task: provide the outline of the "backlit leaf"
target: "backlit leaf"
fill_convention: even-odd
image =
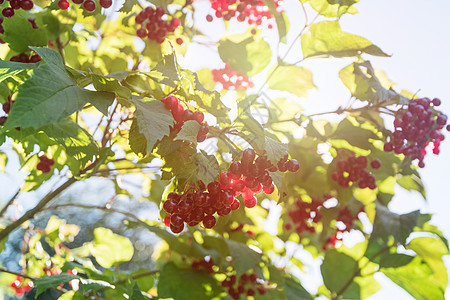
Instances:
[[[303,58],[316,57],[346,57],[357,56],[364,53],[377,56],[388,56],[386,53],[366,39],[356,35],[344,32],[341,29],[338,21],[323,21],[314,24],[310,27],[309,31],[302,36],[301,43],[303,55]]]
[[[307,97],[307,91],[316,88],[313,82],[312,76],[312,72],[305,68],[294,66],[280,66],[275,69],[268,82],[268,87],[274,90],[286,91],[294,94],[300,97]],[[271,74],[272,70],[267,73]]]
[[[113,233],[110,229],[99,227],[94,229],[94,238],[93,242],[89,244],[89,248],[91,253],[95,258],[100,265],[105,268],[109,268],[116,264],[123,263],[128,261],[132,258],[134,253],[134,249],[133,245],[129,239],[118,235]]]

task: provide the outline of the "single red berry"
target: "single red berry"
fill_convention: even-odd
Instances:
[[[242,165],[246,165],[247,166],[253,163],[254,160],[256,155],[254,150],[250,148],[244,150],[242,154],[241,163]]]
[[[213,20],[213,19],[212,15],[208,14],[206,17],[206,19],[208,22],[212,22]]]
[[[68,1],[66,0],[59,0],[58,3],[58,7],[62,10],[66,10],[68,9],[70,5]]]
[[[15,10],[17,10],[21,8],[21,1],[19,0],[9,0],[10,2],[11,9],[12,7]]]
[[[24,10],[28,11],[32,9],[34,5],[32,1],[30,0],[22,0],[20,3],[21,8]]]
[[[244,205],[248,208],[252,208],[256,206],[257,202],[256,198],[253,196],[252,198],[244,199]]]
[[[373,169],[379,169],[381,167],[381,163],[380,160],[376,159],[374,160],[372,160],[370,164]]]
[[[204,120],[204,115],[203,113],[199,111],[195,111],[194,114],[195,119],[200,125]]]
[[[14,9],[10,7],[7,7],[2,10],[2,15],[5,17],[9,18],[13,16],[14,14]]]
[[[271,185],[266,187],[265,185],[263,188],[264,193],[268,195],[273,193],[275,188],[275,187],[272,183]]]
[[[184,42],[182,38],[178,38],[177,37],[176,42],[178,45],[182,45]]]
[[[107,8],[111,7],[112,3],[112,0],[100,0],[99,2],[101,7],[106,8]]]
[[[177,18],[173,18],[171,21],[171,26],[176,28],[177,27],[181,25],[181,21]]]
[[[85,1],[83,0],[73,0],[71,1],[75,4],[79,4],[78,5],[83,3]]]
[[[393,144],[391,143],[385,143],[384,146],[384,150],[385,152],[389,152],[393,151]]]
[[[94,1],[90,0],[86,0],[83,4],[84,9],[89,12],[93,12],[96,8],[96,5]]]
[[[165,215],[164,221],[163,221],[166,226],[169,227],[171,222],[170,221],[171,215],[167,215],[166,217]]]
[[[214,216],[210,215],[208,215],[204,216],[202,223],[203,222],[204,227],[210,229],[214,227],[216,223],[216,220]]]
[[[9,101],[7,102],[5,102],[2,106],[3,111],[7,114],[10,112],[11,104]]]
[[[180,233],[184,228],[184,223],[183,223],[179,226],[174,226],[171,222],[170,227],[171,231],[176,234]]]
[[[435,98],[432,100],[433,106],[440,106],[441,104],[441,100],[437,98]]]
[[[298,171],[300,166],[299,165],[298,161],[294,159],[289,160],[286,164],[286,167],[289,172],[296,172]]]

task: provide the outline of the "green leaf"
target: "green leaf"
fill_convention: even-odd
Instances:
[[[192,142],[195,144],[197,143],[197,135],[200,128],[200,124],[195,120],[190,120],[185,122],[175,138],[175,140],[184,140]]]
[[[218,284],[218,283],[214,278],[203,272],[197,272],[188,270],[178,269],[174,263],[170,262],[165,264],[161,270],[158,285],[158,296],[162,298],[172,298],[175,300],[190,300],[194,299],[199,300],[207,300],[212,299],[220,293],[221,289]]]
[[[283,12],[277,12],[277,10],[275,6],[274,1],[270,0],[264,0],[264,4],[269,8],[269,12],[274,16],[276,21],[278,32],[280,42],[285,43],[286,43],[287,39],[286,40],[286,35],[289,29],[289,21],[285,13]]]
[[[379,264],[380,264],[380,268],[397,268],[406,265],[411,262],[414,258],[414,256],[406,255],[407,254],[393,253],[387,253],[389,254],[382,255]]]
[[[61,295],[57,300],[83,300],[85,299],[83,295],[76,291],[72,290],[69,291]]]
[[[269,75],[274,71],[269,80],[268,83],[269,88],[275,90],[286,91],[296,95],[300,97],[306,97],[308,90],[316,89],[312,77],[312,72],[308,69],[300,67],[294,66],[275,66],[273,70],[268,72]]]
[[[395,268],[382,269],[383,273],[396,284],[405,290],[417,300],[445,300],[444,291],[432,276],[433,272],[429,266],[425,264],[418,258],[416,258],[409,264],[403,267]]]
[[[284,288],[286,295],[286,299],[289,300],[309,300],[313,299],[312,297],[295,278],[287,277],[286,276],[284,282],[285,280]]]
[[[128,99],[131,97],[131,91],[127,88],[121,85],[121,84],[118,79],[109,77],[107,76],[103,76],[95,74],[91,74],[92,80],[94,87],[97,91],[101,91],[114,92],[117,97]]]
[[[407,238],[413,230],[417,223],[420,213],[419,209],[410,213],[401,215],[391,212],[388,208],[378,204],[376,207],[376,212],[374,224],[374,228],[372,234],[373,238],[380,238],[386,241],[392,235],[399,243],[404,244]]]
[[[369,276],[356,276],[353,281],[349,286],[343,293],[343,299],[365,299],[373,295],[379,291],[383,287],[374,279],[373,275]]]
[[[227,35],[225,39],[221,40],[218,47],[219,55],[224,62],[228,62],[233,70],[242,72],[248,76],[252,76],[259,73],[270,63],[272,55],[269,44],[260,37],[256,37],[248,33],[244,34],[239,34]]]
[[[344,32],[341,29],[338,21],[323,21],[312,25],[308,32],[303,35],[301,41],[302,50],[304,59],[311,57],[348,57],[357,56],[363,53],[378,56],[389,56],[380,49],[365,38],[352,34]]]
[[[324,260],[321,266],[321,271],[324,283],[327,288],[332,292],[340,292],[341,290],[353,276],[353,275],[356,270],[357,266],[357,262],[351,257],[334,249],[333,249],[326,252]],[[340,272],[337,276],[336,272]]]
[[[224,240],[228,246],[230,256],[232,256],[233,260],[233,264],[237,274],[237,278],[248,270],[257,266],[260,261],[261,263],[262,254],[256,252],[250,248],[245,244],[230,240]]]
[[[19,126],[22,128],[32,127],[37,128],[53,123],[57,123],[66,118],[75,112],[81,110],[88,101],[92,103],[97,100],[102,102],[112,100],[109,93],[105,93],[95,92],[83,89],[77,86],[75,81],[69,76],[61,62],[48,60],[48,63],[41,65],[35,69],[32,77],[19,87],[18,94],[7,121],[3,127],[3,131]]]
[[[373,145],[369,139],[378,140],[379,138],[374,132],[368,129],[363,128],[360,124],[356,125],[348,117],[340,122],[335,131],[331,137],[334,139],[341,139],[346,141],[352,145],[364,149],[369,149],[373,148]]]
[[[23,63],[15,62],[0,60],[0,82],[21,72],[24,70],[30,69],[35,67],[36,65],[37,64],[27,63]]]
[[[392,83],[386,79],[382,82],[378,77],[370,62],[368,60],[363,62],[355,62],[344,68],[339,72],[339,76],[343,83],[350,91],[354,97],[363,101],[367,101],[374,104],[385,101],[395,104],[406,104],[410,101],[407,98],[396,92],[392,88]]]
[[[131,295],[130,298],[130,300],[145,300],[147,299],[143,296],[141,291],[137,283],[135,282],[134,282]]]
[[[162,59],[156,66],[152,71],[157,71],[161,73],[165,77],[160,81],[158,82],[161,84],[167,84],[167,85],[175,87],[177,85],[173,82],[180,81],[180,77],[178,71],[178,65],[176,59],[175,53],[172,53],[168,55],[164,55]]]
[[[140,3],[136,0],[127,0],[129,1],[124,1],[123,5],[119,10],[119,12],[128,13],[130,13],[135,5],[137,5]]]
[[[333,18],[337,17],[340,18],[343,14],[347,13],[352,14],[356,14],[357,12],[356,8],[352,5],[358,2],[358,0],[332,0],[334,1],[328,0],[308,0],[312,8],[322,15],[329,18]],[[305,0],[301,0],[302,2],[306,2]]]
[[[131,150],[136,154],[145,156],[147,153],[147,141],[144,134],[140,133],[138,123],[136,119],[132,122],[129,133],[129,139],[128,139]]]
[[[413,190],[417,191],[422,195],[425,200],[426,198],[426,191],[422,181],[418,174],[414,174],[410,175],[406,175],[402,176],[399,178],[397,178],[397,183],[402,187],[409,191]]]
[[[37,288],[36,297],[50,288],[55,288],[62,284],[68,283],[70,281],[74,279],[78,279],[81,277],[70,274],[66,274],[61,274],[49,276],[46,276],[41,278],[37,278],[34,283],[36,288]]]
[[[98,148],[92,136],[85,130],[76,123],[72,121],[64,120],[55,124],[50,124],[42,128],[42,129],[50,138],[63,145],[69,155],[79,160],[84,164],[93,159],[93,156],[97,154]]]
[[[193,177],[201,181],[206,185],[216,179],[220,172],[220,168],[217,160],[214,155],[208,155],[202,151],[193,156],[194,163],[196,167],[194,170]]]
[[[26,16],[17,14],[12,18],[5,18],[2,24],[5,33],[2,35],[0,35],[3,40],[8,44],[9,48],[19,53],[27,51],[29,48],[29,46],[47,46],[47,35],[46,31],[44,27],[39,27],[38,29],[34,29],[29,21],[28,21]]]
[[[265,148],[268,160],[273,164],[276,166],[278,162],[284,155],[287,151],[288,149],[288,145],[275,140],[267,136],[265,138]]]
[[[436,282],[440,284],[440,286],[444,291],[446,288],[448,283],[448,279],[447,270],[441,257],[449,254],[448,248],[441,239],[437,239],[433,237],[417,237],[412,240],[407,244],[408,248],[412,250],[422,257],[425,262],[430,266],[434,273],[432,277]]]
[[[117,264],[129,261],[132,257],[134,253],[133,245],[129,239],[118,235],[113,233],[110,229],[99,227],[94,229],[94,238],[93,242],[89,244],[89,248],[91,253],[95,258],[100,265],[105,268],[109,268]]]
[[[131,100],[136,106],[136,110],[135,114],[140,133],[141,133],[145,136],[147,143],[147,153],[151,153],[155,144],[165,136],[168,136],[170,133],[170,129],[169,127],[173,125],[174,120],[172,115],[162,102],[158,101],[150,101],[144,102],[137,100]]]

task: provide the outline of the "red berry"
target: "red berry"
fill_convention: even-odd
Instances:
[[[14,8],[12,9],[17,10],[21,8],[21,1],[19,0],[10,0],[10,4],[11,8]]]
[[[208,14],[206,17],[206,19],[208,22],[212,22],[213,20],[213,19],[212,15]]]
[[[299,169],[299,164],[297,160],[293,159],[289,160],[286,164],[286,167],[289,172],[297,172]]]
[[[89,12],[93,12],[96,8],[96,5],[94,1],[90,0],[86,0],[83,4],[84,9]]]
[[[441,104],[441,100],[437,98],[435,98],[432,100],[433,106],[440,106]]]
[[[253,163],[254,160],[256,155],[254,150],[250,148],[245,150],[244,150],[242,154],[241,163],[242,165],[246,165],[247,166]]]
[[[28,11],[32,9],[34,5],[32,1],[30,0],[22,0],[20,3],[21,8],[24,10]]]
[[[78,5],[83,3],[85,1],[83,0],[73,0],[71,1],[75,4],[79,4]]]
[[[264,193],[268,195],[273,193],[275,188],[275,187],[272,183],[271,185],[267,187],[265,185],[263,188]]]
[[[10,7],[7,7],[2,10],[2,15],[5,17],[9,18],[13,16],[14,14],[14,9]]]
[[[372,160],[371,163],[371,167],[374,169],[379,169],[381,167],[381,163],[380,160],[376,159],[374,160]]]
[[[210,215],[206,215],[203,219],[203,223],[204,227],[210,229],[214,227],[216,223],[216,220],[214,216]]]
[[[111,7],[112,3],[112,0],[100,0],[99,2],[101,7],[106,8],[107,8]]]
[[[70,5],[68,1],[66,0],[59,0],[58,3],[58,7],[62,10],[66,10],[68,9]]]
[[[253,198],[244,199],[244,205],[248,208],[252,208],[256,206],[257,202],[256,198],[255,197],[251,197]]]
[[[176,42],[178,45],[182,45],[184,42],[182,38],[178,38],[177,37]]]
[[[179,226],[174,226],[171,222],[170,227],[171,231],[176,234],[181,233],[184,228],[184,223],[183,223]]]
[[[7,102],[5,102],[2,106],[3,111],[7,114],[10,112],[11,104],[9,101]]]
[[[195,111],[194,113],[194,117],[196,121],[200,124],[204,121],[204,115],[203,113],[199,111]]]

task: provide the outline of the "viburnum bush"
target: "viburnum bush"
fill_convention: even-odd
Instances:
[[[0,38],[0,159],[2,198],[1,221],[0,288],[5,295],[33,299],[283,299],[365,299],[382,288],[373,275],[382,273],[416,299],[444,299],[448,275],[441,256],[448,254],[448,242],[437,227],[430,224],[431,215],[415,211],[400,215],[388,207],[398,188],[425,194],[419,171],[424,166],[429,151],[437,155],[450,127],[437,95],[418,96],[407,91],[397,92],[386,76],[374,68],[369,60],[373,55],[387,60],[390,55],[363,37],[341,30],[339,17],[356,13],[354,1],[304,0],[297,2],[242,0],[211,1],[210,5],[195,1],[167,1],[163,2],[94,0],[53,1],[11,0],[1,1]],[[352,100],[341,99],[336,110],[310,114],[299,105],[315,87],[313,72],[307,68],[309,61],[334,62],[341,59],[346,64],[338,73]],[[323,283],[307,283],[306,256],[319,261]],[[224,33],[213,31],[218,22],[223,23]],[[287,9],[297,12],[295,21],[285,13]],[[203,50],[214,52],[215,60],[205,55]],[[293,51],[300,44],[302,53]]]

